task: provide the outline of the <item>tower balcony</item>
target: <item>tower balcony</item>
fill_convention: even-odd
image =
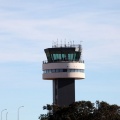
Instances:
[[[61,60],[57,59],[59,60],[55,60],[51,62],[47,61],[49,60],[45,60],[44,59],[43,64],[52,63],[58,63],[60,62],[65,63],[63,62],[67,63],[71,63],[69,62],[75,63],[73,62],[77,63],[76,62],[80,63],[84,63],[84,60],[80,60],[76,61],[72,60]]]
[[[85,70],[85,64],[82,62],[72,62],[68,61],[70,62],[60,62],[50,63],[46,62],[48,63],[43,63],[43,67],[42,65],[43,71],[43,79],[46,80],[53,80],[59,78],[73,78],[78,80],[79,79],[84,79],[85,77],[84,68]]]
[[[67,78],[71,79],[70,78],[78,80],[81,80],[85,78],[85,73],[79,72],[81,73],[75,72],[62,72],[58,73],[43,73],[43,79],[46,80],[52,80],[61,78],[65,79],[69,79]]]

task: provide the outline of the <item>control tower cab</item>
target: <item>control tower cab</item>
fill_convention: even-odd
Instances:
[[[47,60],[48,61],[43,61],[43,67],[42,65],[43,73],[43,79],[46,80],[52,80],[53,82],[53,104],[56,104],[60,106],[67,106],[72,103],[75,102],[75,80],[80,80],[85,78],[85,72],[84,74],[85,65],[83,60],[81,60],[81,56],[82,50],[81,45],[68,45],[64,44],[66,45],[55,45],[51,47],[53,48],[48,48],[44,50],[46,54]]]

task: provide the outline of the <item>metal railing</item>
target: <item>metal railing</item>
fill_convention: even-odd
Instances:
[[[53,43],[52,48],[59,48],[61,47],[64,48],[62,47],[67,48],[81,48],[81,45],[79,44],[71,44],[67,43],[69,44],[54,44]]]
[[[48,62],[48,60],[44,60],[43,63],[43,64],[52,63],[65,63],[63,62],[67,63],[65,62],[71,62],[76,63],[76,62],[80,63],[84,63],[84,60],[80,60],[76,61],[72,60],[57,60]]]

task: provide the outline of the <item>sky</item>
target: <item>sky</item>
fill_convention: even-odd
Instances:
[[[84,80],[80,80],[76,81],[75,86],[76,101],[85,100],[89,100],[94,103],[97,100],[101,101],[105,101],[111,104],[115,104],[120,105],[120,49],[120,0],[33,0],[0,0],[0,110],[7,109],[6,111],[2,112],[2,120],[6,120],[6,114],[7,116],[7,120],[18,120],[18,109],[20,106],[24,106],[19,109],[19,120],[38,120],[39,115],[48,112],[44,111],[42,107],[47,104],[52,104],[52,81],[42,80],[42,61],[47,59],[43,50],[52,46],[53,41],[57,41],[61,43],[72,41],[76,44],[82,44],[82,58],[85,62],[85,73],[86,77]]]

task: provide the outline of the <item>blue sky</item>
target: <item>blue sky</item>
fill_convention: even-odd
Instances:
[[[20,119],[25,120],[27,119],[32,120],[38,119],[39,114],[45,113],[47,112],[42,110],[42,106],[48,104],[52,104],[52,81],[42,81],[42,61],[47,59],[44,53],[44,49],[52,46],[52,42],[57,40],[64,43],[65,39],[69,42],[70,41],[74,41],[74,43],[78,44],[82,41],[83,52],[82,57],[85,61],[86,67],[85,74],[86,72],[86,79],[81,81],[76,81],[76,101],[85,100],[89,100],[93,102],[97,100],[106,101],[111,104],[116,104],[120,105],[120,69],[120,49],[119,51],[120,45],[120,1],[118,0],[75,0],[28,0],[0,0],[0,97],[0,110],[7,109],[8,113],[8,120],[16,120],[18,107],[24,105],[25,107],[20,109]],[[3,120],[7,119],[6,118],[6,111],[3,112]]]

